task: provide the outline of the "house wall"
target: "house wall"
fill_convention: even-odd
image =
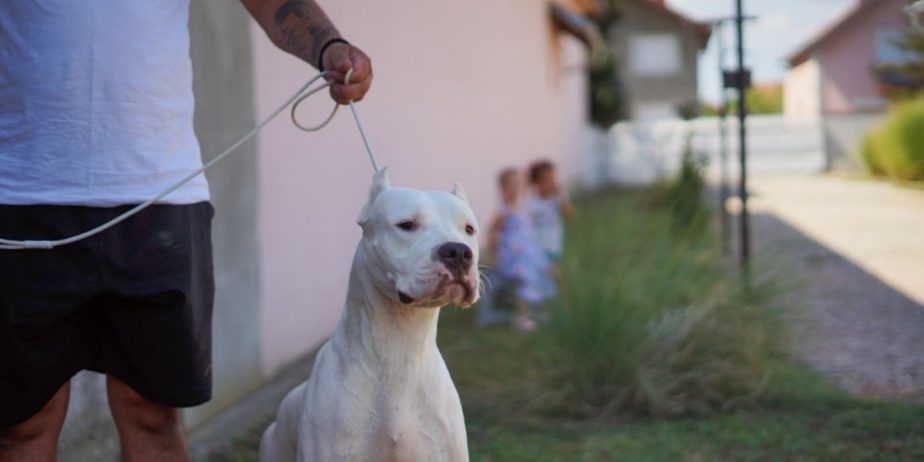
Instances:
[[[820,45],[818,51],[823,68],[823,91],[825,111],[829,113],[849,113],[883,109],[887,102],[879,94],[878,85],[871,71],[871,66],[877,62],[877,33],[884,29],[904,29],[907,25],[901,9],[906,5],[905,0],[879,0],[877,4],[863,14],[851,19]]]
[[[630,107],[630,113],[634,118],[645,117],[647,108],[657,113],[659,106],[675,117],[678,106],[697,102],[699,39],[692,28],[678,25],[676,21],[645,7],[636,5],[632,2],[622,2],[620,7],[621,19],[609,33],[609,39],[616,53],[620,74],[623,78],[626,99]],[[634,74],[629,68],[630,57],[629,43],[633,34],[653,34],[655,33],[669,33],[678,36],[681,47],[681,56],[682,60],[679,72],[671,76],[659,77],[647,77]]]
[[[565,178],[573,177],[577,164],[573,159],[580,130],[564,121],[578,112],[565,96],[582,94],[583,73],[564,73],[565,65],[580,64],[575,46],[555,47],[546,2],[531,0],[444,2],[406,0],[387,2],[339,1],[324,5],[346,38],[366,50],[373,60],[376,78],[371,92],[357,107],[380,163],[389,167],[392,184],[447,191],[455,180],[463,181],[479,221],[485,224],[496,207],[495,173],[502,168],[545,156],[563,163]],[[283,118],[270,125],[259,137],[258,179],[260,252],[262,368],[268,374],[319,344],[330,334],[342,311],[350,262],[361,232],[355,222],[366,197],[372,170],[351,117],[344,110],[327,128],[317,133],[301,133]],[[257,114],[267,114],[316,71],[274,48],[251,23],[256,79]],[[320,96],[307,102],[304,120],[319,120],[331,109],[331,100]]]
[[[821,102],[820,92],[821,86],[820,80],[821,76],[819,63],[816,58],[812,58],[789,70],[786,74],[784,80],[784,114],[789,119],[807,119],[819,117]]]

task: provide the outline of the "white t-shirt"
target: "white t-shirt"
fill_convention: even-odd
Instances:
[[[564,230],[561,213],[561,196],[542,198],[534,194],[527,199],[526,209],[540,247],[549,255],[560,256],[563,249]]]
[[[202,165],[198,143],[193,130],[194,105],[188,29],[189,0],[0,0],[0,204],[46,204],[108,206],[144,202]],[[165,203],[182,204],[208,200],[208,184],[202,175],[163,199]]]

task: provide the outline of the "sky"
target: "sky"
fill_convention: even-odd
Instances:
[[[786,70],[785,57],[805,43],[829,22],[835,19],[859,0],[743,0],[745,14],[758,17],[746,26],[745,44],[746,50],[746,65],[753,68],[754,81],[759,83],[781,81]],[[669,6],[693,19],[705,21],[734,15],[735,0],[666,0]],[[706,51],[700,58],[700,94],[705,101],[716,102],[720,91],[718,69],[718,47],[713,36]],[[727,47],[734,46],[733,23],[726,25],[725,43]],[[734,66],[735,52],[730,48],[725,54],[727,66]]]

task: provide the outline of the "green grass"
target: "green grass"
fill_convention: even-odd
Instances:
[[[732,270],[721,265],[709,235],[679,237],[669,232],[671,219],[667,208],[641,207],[638,193],[594,197],[579,204],[582,215],[569,229],[570,261],[566,261],[563,299],[550,326],[530,336],[501,328],[477,330],[472,327],[473,310],[445,309],[442,315],[438,341],[464,403],[472,461],[805,461],[924,460],[924,408],[915,405],[857,400],[840,392],[775,350],[772,333],[780,328],[765,305],[775,285],[759,282],[748,294],[734,287]],[[718,383],[745,384],[743,389],[729,391],[719,387],[720,397],[702,409],[681,407],[679,412],[662,412],[650,402],[620,403],[621,387],[639,390],[638,372],[665,369],[667,388],[679,393],[709,388]],[[667,322],[666,333],[679,331],[670,325],[671,315],[690,312],[689,306],[710,306],[722,315],[711,318],[713,326],[695,326],[694,335],[680,349],[651,328]],[[703,385],[701,376],[687,375],[716,360],[738,372]],[[670,363],[679,350],[695,361],[676,367]],[[703,396],[680,396],[679,403],[703,403]],[[601,399],[593,394],[603,383],[611,388]],[[611,274],[607,281],[592,276],[603,268]],[[615,412],[600,412],[607,403],[616,403]],[[646,359],[643,353],[652,349],[662,352]],[[575,393],[574,389],[584,387],[590,393]],[[611,313],[587,306],[611,308]]]
[[[465,413],[472,461],[483,461],[848,461],[885,460],[908,461],[924,460],[924,408],[905,404],[863,401],[851,398],[827,386],[821,379],[782,357],[771,358],[769,378],[763,394],[748,406],[729,413],[718,413],[695,417],[665,419],[646,417],[587,419],[551,415],[533,405],[543,367],[541,337],[515,333],[503,328],[475,330],[471,326],[471,311],[446,310],[440,325],[440,345],[461,396]]]
[[[771,348],[772,313],[758,306],[772,286],[761,282],[744,291],[739,287],[737,273],[720,260],[714,240],[696,221],[680,220],[688,226],[678,228],[676,201],[668,201],[667,207],[639,207],[639,201],[652,202],[643,193],[583,200],[580,213],[569,225],[561,295],[548,327],[540,333],[546,376],[541,381],[547,390],[536,399],[557,411],[574,415],[595,416],[630,413],[643,415],[676,416],[724,411],[746,404],[762,390],[768,371],[766,359]]]

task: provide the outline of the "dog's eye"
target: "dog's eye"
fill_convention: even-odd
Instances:
[[[465,231],[469,236],[473,236],[475,233],[475,228],[471,225],[466,225],[465,227]]]
[[[410,220],[406,220],[406,221],[399,222],[396,226],[402,230],[405,231],[411,232],[416,230],[418,226],[415,222]]]

